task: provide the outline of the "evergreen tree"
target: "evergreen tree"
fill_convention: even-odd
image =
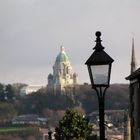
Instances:
[[[4,101],[4,85],[0,83],[0,101]]]
[[[55,136],[57,140],[85,140],[90,136],[91,132],[91,125],[89,125],[89,122],[87,118],[82,114],[73,109],[70,109],[66,110],[64,117],[59,121],[59,125],[56,129],[56,136]]]
[[[7,84],[9,85],[6,85],[5,90],[5,95],[6,93],[5,97],[8,99],[6,100],[12,100],[14,96],[14,89],[11,84]]]

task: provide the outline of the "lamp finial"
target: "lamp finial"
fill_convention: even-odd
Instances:
[[[101,43],[102,41],[100,37],[101,36],[101,32],[100,31],[96,31],[95,36],[96,34],[96,38],[97,37],[95,41],[96,43],[95,47],[92,49],[95,49],[97,51],[102,51],[104,48]]]

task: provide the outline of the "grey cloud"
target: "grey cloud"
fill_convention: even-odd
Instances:
[[[140,45],[139,38],[140,31],[139,28],[140,21],[139,16],[140,8],[139,10],[140,2],[136,0],[125,1],[119,0],[115,1],[109,0],[108,1],[94,0],[96,1],[90,0],[83,1],[79,0],[72,0],[68,1],[64,0],[29,0],[5,0],[0,2],[0,63],[2,68],[4,69],[0,71],[0,75],[2,82],[8,82],[8,77],[12,77],[10,81],[16,82],[17,81],[23,80],[20,71],[22,71],[22,75],[28,76],[33,73],[33,69],[36,69],[36,77],[32,78],[36,81],[35,79],[40,79],[41,82],[40,76],[38,76],[38,72],[40,69],[40,74],[46,70],[46,76],[50,70],[51,73],[51,68],[55,60],[56,55],[59,53],[59,47],[63,44],[70,59],[77,72],[81,78],[81,82],[89,81],[89,79],[85,67],[84,63],[91,53],[93,48],[95,44],[95,30],[102,30],[102,36],[103,44],[106,48],[104,49],[116,60],[113,67],[122,66],[117,69],[113,69],[113,81],[119,82],[124,81],[124,77],[129,73],[129,69],[131,49],[131,43],[132,33],[130,32],[135,32],[135,46],[137,51],[139,51],[138,45]],[[18,74],[15,79],[11,76],[10,67],[12,67],[12,73]],[[6,78],[2,75],[6,70]],[[20,67],[22,67],[22,69],[26,69],[26,72],[21,70]],[[122,74],[119,73],[122,68],[123,70]],[[44,83],[44,78],[42,78],[42,83]],[[32,79],[30,77],[29,81]]]

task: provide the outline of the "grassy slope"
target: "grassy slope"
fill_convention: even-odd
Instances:
[[[17,132],[22,131],[27,131],[33,129],[30,127],[1,127],[0,129],[0,133],[3,132],[12,132],[19,131]]]

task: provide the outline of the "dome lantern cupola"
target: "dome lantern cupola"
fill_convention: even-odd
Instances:
[[[65,51],[64,52],[64,47],[62,45],[60,48],[60,53],[57,55],[55,63],[58,64],[65,62],[69,62],[68,56],[67,55]]]

